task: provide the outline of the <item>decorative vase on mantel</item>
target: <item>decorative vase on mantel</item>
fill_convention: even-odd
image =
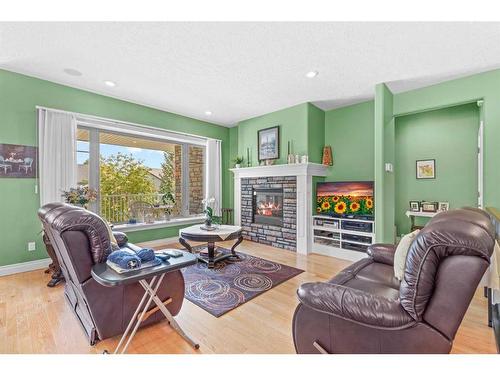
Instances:
[[[333,164],[333,157],[332,150],[331,146],[324,146],[323,150],[322,163],[324,165],[328,166],[332,166]]]

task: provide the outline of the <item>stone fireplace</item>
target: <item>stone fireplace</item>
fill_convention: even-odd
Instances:
[[[243,231],[243,235],[245,239],[289,250],[296,251],[296,176],[290,176],[276,177],[249,178],[241,179],[241,224]]]
[[[313,176],[326,177],[327,167],[320,164],[309,163],[305,164],[288,164],[230,169],[234,175],[234,211],[235,225],[242,226],[244,239],[304,254],[310,253],[312,247],[313,183]]]

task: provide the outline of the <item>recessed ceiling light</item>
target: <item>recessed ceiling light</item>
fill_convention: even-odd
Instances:
[[[316,77],[319,73],[318,71],[311,71],[307,73],[306,76],[308,78],[312,78]]]
[[[82,76],[82,73],[79,71],[75,69],[69,68],[65,68],[63,71],[67,74],[73,76]]]
[[[115,87],[116,85],[116,83],[112,81],[108,80],[107,80],[103,82],[105,83],[104,84],[109,87]]]
[[[206,112],[205,110],[205,115],[210,116],[212,115],[212,112],[207,110]]]

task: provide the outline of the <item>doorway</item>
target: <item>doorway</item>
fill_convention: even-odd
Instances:
[[[475,102],[467,104],[402,116],[395,118],[395,218],[397,234],[401,235],[410,231],[410,221],[405,214],[411,201],[448,202],[450,209],[466,206],[476,207],[480,201],[478,193],[482,186],[482,153],[478,153],[481,142],[479,136],[482,132],[480,125],[480,110]],[[416,160],[434,160],[435,169],[434,178],[422,179],[417,178],[416,171]],[[429,219],[417,218],[416,225],[423,225]]]

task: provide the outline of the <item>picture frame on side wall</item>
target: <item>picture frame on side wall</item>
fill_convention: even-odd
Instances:
[[[37,157],[38,149],[36,146],[32,146],[12,144],[0,144],[0,178],[36,178],[37,172]]]
[[[435,163],[435,159],[427,159],[425,160],[417,160],[416,163],[416,178],[419,179],[435,179],[436,175]]]
[[[258,130],[258,157],[259,161],[272,160],[279,159],[280,155],[280,138],[279,126],[275,126],[269,128]]]

